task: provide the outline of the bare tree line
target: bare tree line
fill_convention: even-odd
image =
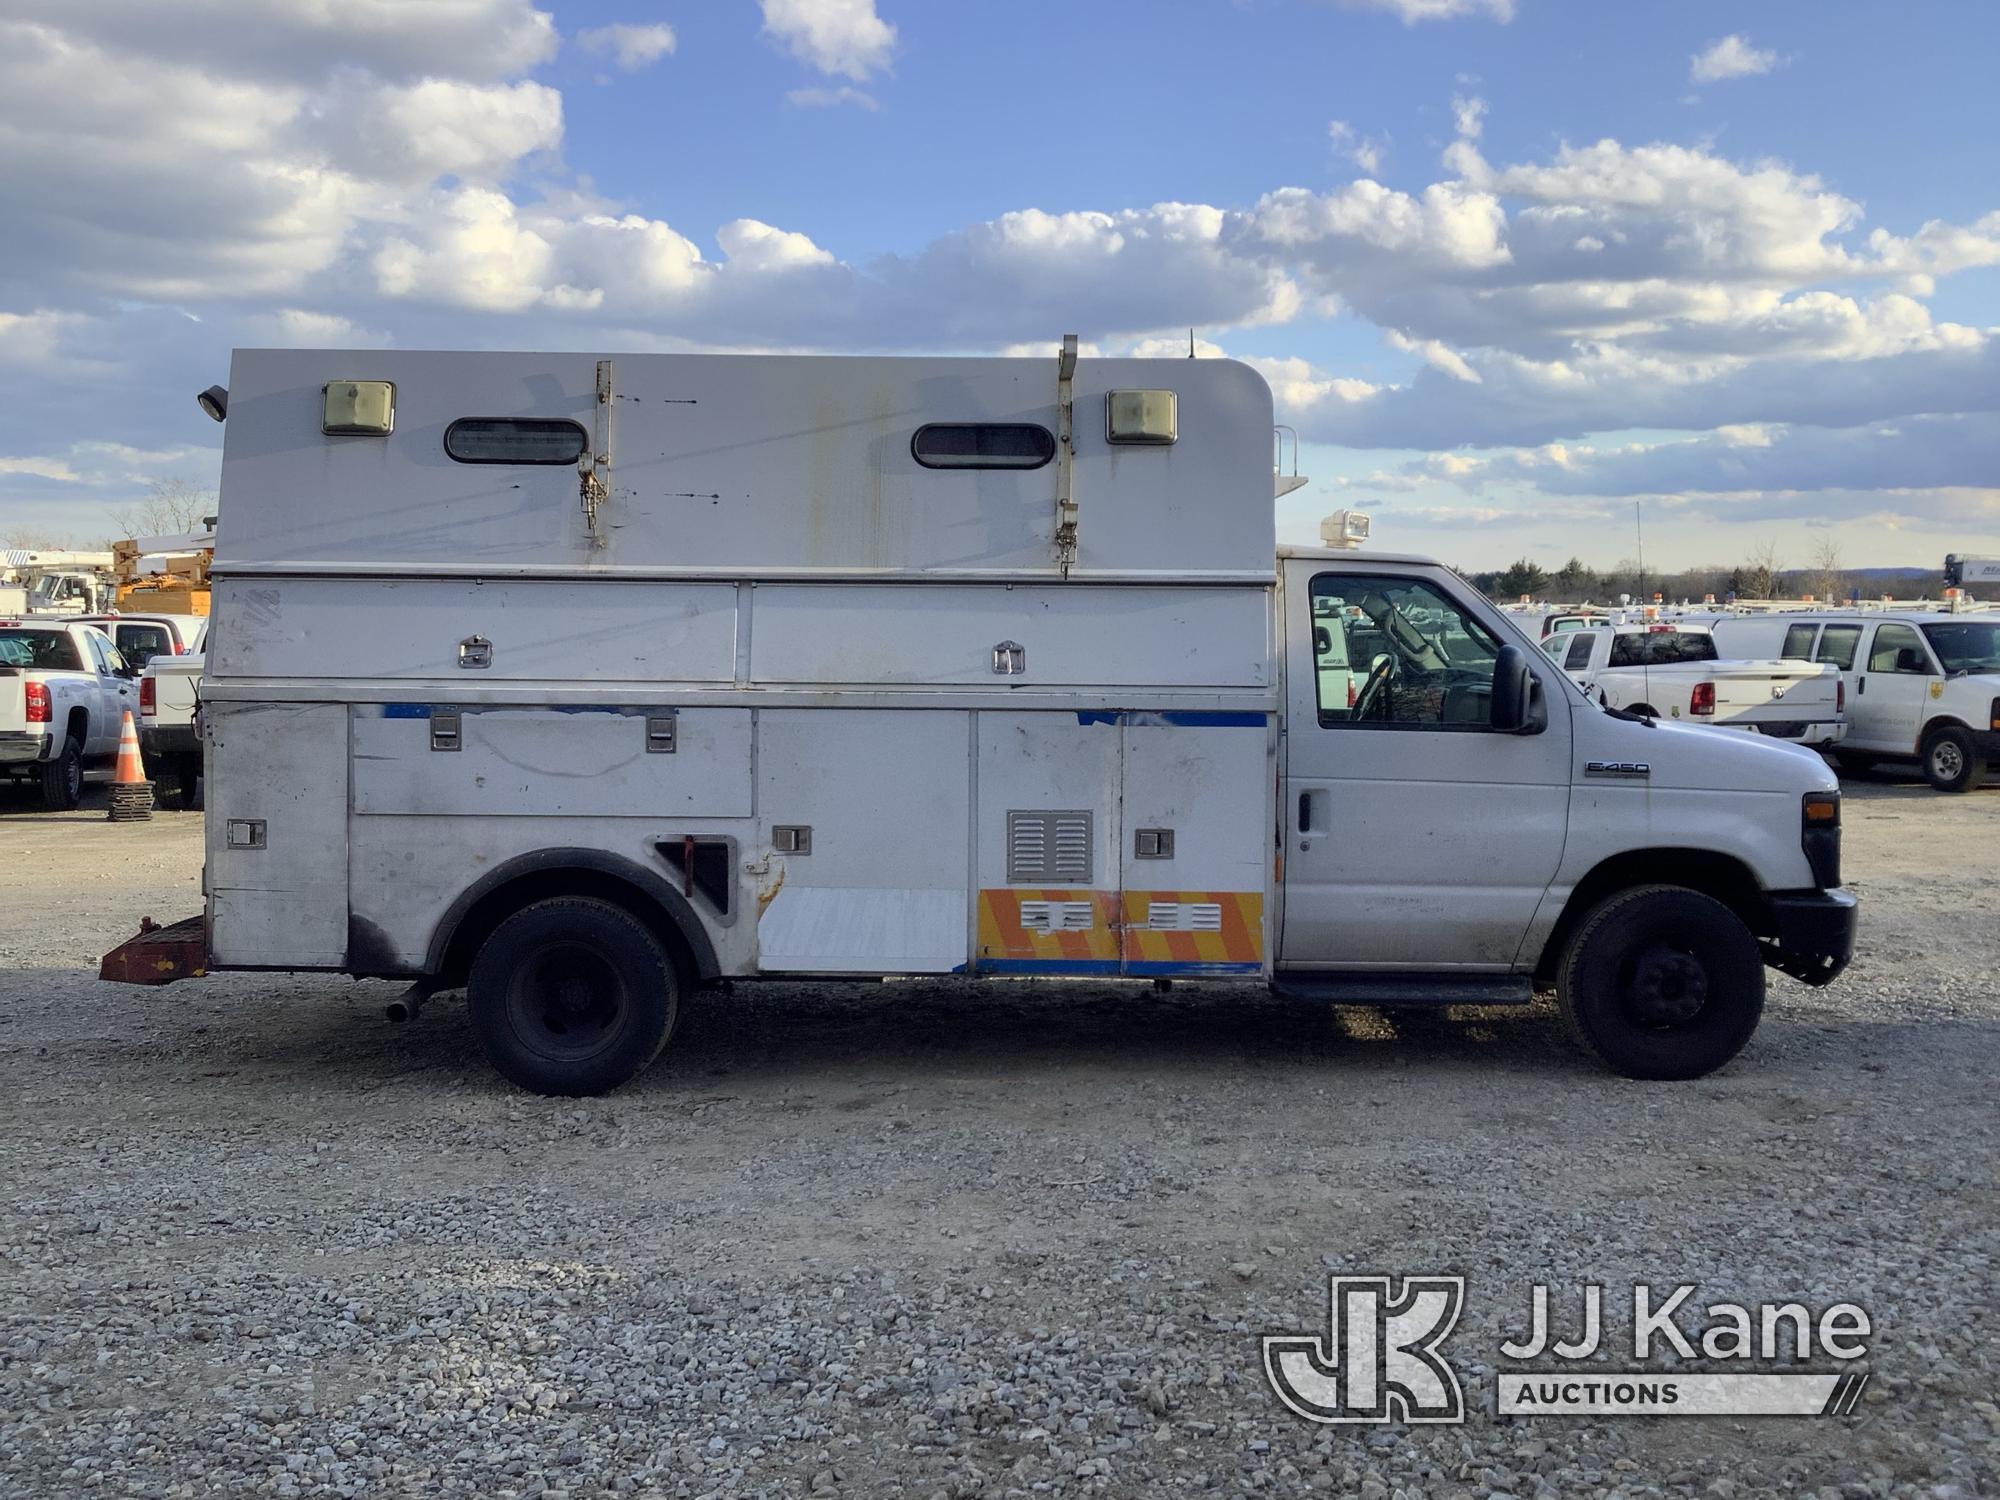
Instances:
[[[217,492],[183,476],[153,481],[146,497],[110,510],[108,534],[93,535],[74,531],[65,532],[46,527],[16,526],[0,532],[0,548],[31,550],[104,550],[115,540],[134,537],[175,535],[202,530],[217,510]]]

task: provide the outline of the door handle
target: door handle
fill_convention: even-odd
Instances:
[[[1857,684],[1857,695],[1861,695],[1865,694],[1866,682],[1866,675],[1858,675],[1856,680]]]
[[[1305,833],[1310,831],[1310,802],[1311,794],[1307,792],[1300,792],[1298,802],[1298,813],[1297,824],[1299,832]]]

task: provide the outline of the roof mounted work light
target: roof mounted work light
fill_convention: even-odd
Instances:
[[[224,422],[227,416],[228,394],[227,388],[219,385],[212,385],[199,394],[196,399],[202,411],[218,424]]]

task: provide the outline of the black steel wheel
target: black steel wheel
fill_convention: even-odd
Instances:
[[[545,1095],[580,1096],[606,1092],[628,1081],[656,1059],[672,1029],[678,1008],[678,982],[672,959],[653,931],[624,908],[595,898],[563,897],[536,902],[502,921],[479,948],[467,985],[469,1011],[484,1049],[498,1071],[519,1086]]]
[[[1699,1077],[1725,1064],[1745,1046],[1759,1022],[1765,994],[1764,966],[1757,943],[1741,919],[1721,902],[1695,891],[1676,886],[1649,886],[1621,892],[1606,899],[1583,919],[1572,936],[1558,972],[1558,1000],[1571,1033],[1610,1067],[1628,1077],[1667,1080]]]
[[[84,788],[84,771],[82,747],[75,738],[69,738],[56,757],[42,764],[39,771],[39,788],[43,805],[50,810],[65,811],[75,809],[81,801]]]

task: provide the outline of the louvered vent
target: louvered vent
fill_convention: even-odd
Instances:
[[[1218,903],[1185,903],[1149,902],[1148,929],[1157,931],[1218,932],[1222,930],[1222,909]]]
[[[1020,903],[1020,924],[1024,931],[1049,933],[1090,931],[1096,926],[1093,904],[1088,901],[1050,901],[1028,900]]]
[[[1093,873],[1093,817],[1089,811],[1014,811],[1007,815],[1008,880],[1010,884],[1089,885]]]

